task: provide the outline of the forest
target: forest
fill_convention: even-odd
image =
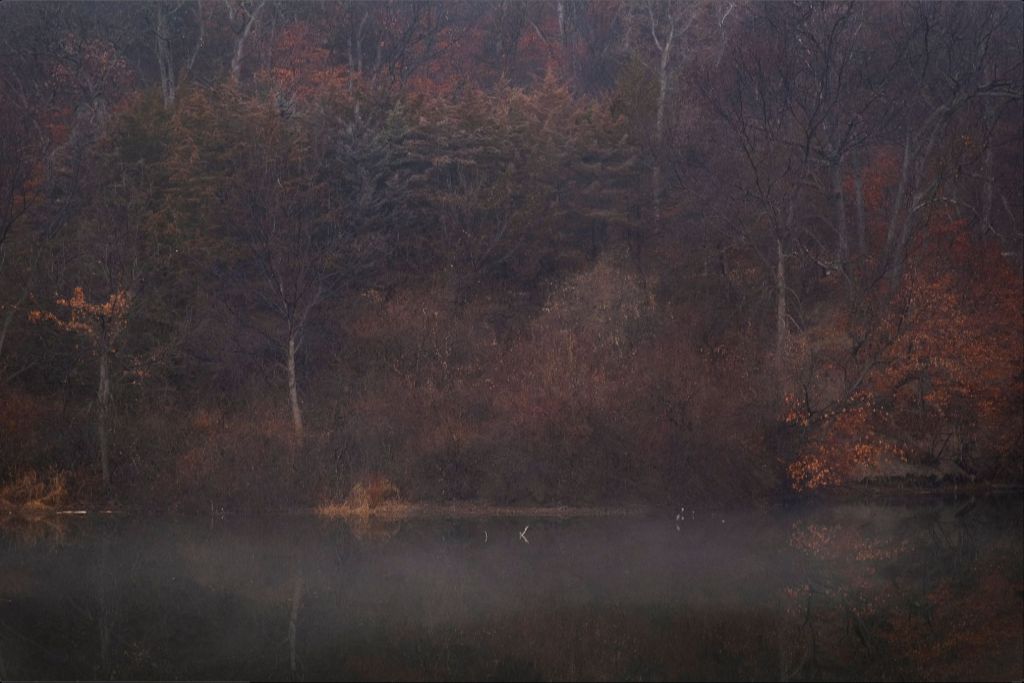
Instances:
[[[680,500],[728,505],[887,487],[1019,487],[1024,481],[1024,116],[1024,9],[1010,2],[668,2],[663,0],[439,2],[275,2],[268,0],[180,0],[142,3],[0,2],[0,495],[59,496],[76,504],[188,512],[289,510],[340,501],[360,482],[382,481],[410,501],[506,505],[677,505]]]

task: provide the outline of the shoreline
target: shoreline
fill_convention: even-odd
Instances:
[[[371,519],[390,520],[425,519],[446,519],[509,518],[525,517],[554,519],[643,516],[653,513],[656,507],[648,505],[608,506],[504,506],[475,503],[393,503],[372,507],[355,507],[342,504],[332,504],[320,506],[309,511],[315,516],[327,519]]]
[[[620,505],[588,506],[566,505],[505,505],[480,502],[435,502],[423,503],[392,501],[372,507],[351,505],[344,503],[329,503],[313,506],[272,508],[247,510],[230,510],[222,507],[208,511],[152,507],[113,507],[109,504],[93,508],[86,504],[69,504],[65,506],[48,508],[33,506],[23,510],[15,506],[0,506],[0,520],[20,520],[29,522],[48,518],[150,516],[214,517],[307,516],[325,519],[378,520],[400,521],[418,519],[450,520],[496,518],[524,518],[559,519],[645,516],[674,509],[674,505],[648,503]],[[921,486],[893,483],[882,485],[852,485],[821,491],[792,492],[759,500],[750,507],[768,507],[806,503],[844,503],[860,501],[915,504],[937,499],[1000,497],[1015,494],[1024,494],[1024,484],[982,484]]]

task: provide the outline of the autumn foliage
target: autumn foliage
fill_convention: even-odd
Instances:
[[[504,504],[591,504],[693,500],[725,505],[851,485],[1019,485],[1022,481],[1021,152],[1019,10],[1002,3],[728,4],[646,3],[229,3],[103,5],[0,3],[0,280],[0,480],[51,469],[69,472],[69,491],[176,509],[296,507],[346,499],[358,482],[381,476],[411,501],[486,501]]]
[[[29,312],[29,320],[35,322],[47,321],[53,323],[60,329],[81,334],[91,340],[103,340],[103,343],[114,342],[123,330],[130,303],[129,293],[120,290],[109,296],[106,302],[93,304],[86,301],[83,287],[76,287],[71,298],[57,298],[54,302],[68,312],[67,320],[50,311],[34,310]]]
[[[807,430],[810,436],[799,458],[788,467],[795,488],[816,488],[877,476],[911,475],[965,479],[998,476],[1020,478],[1022,379],[1021,365],[1024,325],[1021,278],[990,245],[978,245],[959,221],[937,222],[919,239],[898,291],[879,293],[888,299],[885,312],[860,353],[865,359],[857,385],[846,397],[813,414],[794,394],[788,395],[786,421]],[[822,360],[821,376],[840,365],[841,359]],[[849,351],[848,343],[829,350],[835,353]],[[829,335],[844,333],[830,327]],[[921,465],[935,466],[931,473]]]

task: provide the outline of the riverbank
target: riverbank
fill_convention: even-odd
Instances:
[[[818,492],[797,494],[798,499],[812,497],[828,500],[889,500],[897,498],[905,499],[975,497],[998,496],[1014,493],[1024,493],[1024,484],[1007,484],[976,482],[959,483],[955,482],[923,483],[912,481],[893,481],[884,483],[864,484],[852,484]]]
[[[549,506],[499,506],[480,503],[423,504],[395,502],[373,507],[342,504],[330,504],[317,507],[314,511],[318,516],[329,518],[343,518],[397,520],[420,518],[445,519],[499,518],[531,517],[536,518],[622,517],[647,515],[654,511],[652,507],[644,505],[609,507]]]
[[[49,481],[27,476],[0,489],[0,518],[34,519],[57,516],[102,516],[133,514],[163,514],[218,517],[244,515],[282,514],[288,516],[314,516],[327,519],[378,520],[506,518],[524,518],[557,519],[562,518],[635,517],[676,510],[677,504],[691,506],[691,501],[609,504],[605,505],[541,504],[517,505],[486,501],[409,501],[397,496],[374,503],[364,496],[352,495],[343,502],[327,502],[314,506],[273,506],[257,508],[235,508],[220,501],[209,501],[208,505],[171,506],[139,504],[107,497],[68,495],[62,477]],[[982,498],[1024,494],[1024,485],[978,482],[923,482],[919,480],[894,481],[854,484],[822,490],[797,492],[779,492],[738,505],[732,504],[713,508],[718,511],[740,507],[770,507],[807,502],[913,502],[933,499]],[[707,510],[709,506],[693,501],[693,505]]]

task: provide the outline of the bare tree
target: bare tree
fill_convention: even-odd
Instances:
[[[261,13],[266,3],[266,0],[248,3],[243,0],[225,0],[228,10],[229,19],[236,36],[230,67],[231,80],[236,83],[240,81],[242,61],[244,57],[247,44],[253,31],[259,22]]]
[[[672,61],[675,53],[685,53],[690,30],[704,8],[700,3],[647,0],[645,5],[647,24],[652,42],[657,51],[658,61],[656,69],[658,86],[652,156],[652,202],[655,223],[660,223],[662,216],[663,174],[662,149],[665,143],[666,105],[672,81]],[[680,62],[682,55],[675,58]]]
[[[759,256],[772,273],[775,304],[775,364],[781,388],[784,380],[791,316],[789,306],[790,289],[787,277],[787,262],[795,247],[798,221],[812,162],[807,130],[793,116],[795,93],[793,36],[779,30],[759,44],[747,44],[737,48],[723,60],[723,71],[717,74],[714,82],[706,81],[703,86],[706,95],[710,95],[712,107],[725,125],[726,139],[732,139],[737,155],[736,162],[746,167],[745,173],[728,181],[738,194],[739,201],[749,205],[755,221],[744,220],[748,242],[758,248]],[[748,31],[763,31],[762,22],[771,21],[770,9],[767,16],[755,14],[748,18]]]
[[[951,173],[948,155],[940,154],[952,125],[971,103],[1004,100],[1020,101],[1021,95],[1019,62],[1007,61],[1000,53],[1004,44],[998,33],[1008,19],[1007,7],[923,6],[900,7],[900,25],[904,28],[908,51],[902,77],[889,95],[903,114],[894,127],[892,135],[902,148],[898,185],[893,200],[887,227],[884,252],[879,265],[879,276],[887,274],[894,285],[899,282],[911,235],[935,204],[950,199],[942,193]]]
[[[262,139],[248,141],[242,161],[224,189],[227,198],[222,216],[234,255],[231,267],[224,272],[223,302],[243,326],[254,331],[275,348],[286,377],[287,400],[296,441],[300,444],[305,434],[298,371],[298,360],[313,313],[331,293],[342,271],[341,253],[346,236],[340,226],[330,192],[317,167],[320,155],[309,147],[311,142],[270,109],[258,108],[250,112],[253,130],[261,129]]]

